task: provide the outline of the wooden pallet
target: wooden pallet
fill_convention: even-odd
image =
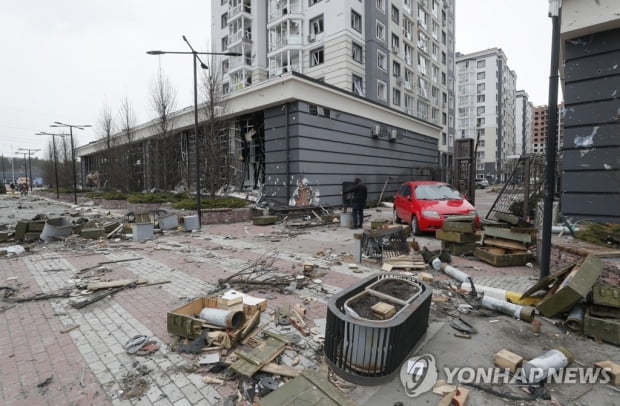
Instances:
[[[610,248],[579,240],[563,240],[559,241],[553,241],[553,245],[554,247],[568,252],[574,254],[582,256],[586,256],[590,254],[600,257],[616,257],[620,256],[620,249],[614,248]]]

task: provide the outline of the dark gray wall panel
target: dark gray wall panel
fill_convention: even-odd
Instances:
[[[285,113],[280,106],[265,111],[264,120],[265,129],[266,173],[265,195],[283,201],[287,199],[287,158],[288,164],[289,197],[294,191],[298,182],[305,178],[310,186],[320,191],[322,204],[341,204],[340,192],[342,181],[351,181],[356,177],[361,177],[369,190],[369,200],[377,199],[387,178],[391,177],[389,184],[386,188],[386,195],[393,194],[400,183],[409,178],[412,167],[436,167],[438,162],[437,139],[399,129],[401,136],[396,142],[390,142],[385,138],[376,139],[370,136],[370,130],[376,123],[371,119],[341,112],[332,111],[331,119],[307,113],[307,103],[299,102],[289,107],[289,126],[286,126]],[[289,151],[287,155],[286,130],[289,134],[288,143]],[[379,123],[386,128],[392,128],[386,123]],[[359,129],[365,130],[366,134],[360,134]]]
[[[573,127],[565,128],[564,133],[564,148],[569,149],[583,147],[588,147],[615,146],[620,144],[620,124],[609,124],[607,125],[601,125],[582,127]]]
[[[620,59],[620,51],[616,51],[607,54],[592,56],[585,58],[572,61],[567,61],[565,65],[565,81],[570,82],[612,75],[617,75],[619,70],[618,63]]]
[[[587,172],[571,173],[567,173],[565,172],[562,178],[562,184],[564,192],[581,192],[585,191],[594,192],[607,193],[615,191],[620,191],[620,169],[613,170],[608,170]]]
[[[565,60],[570,60],[586,56],[604,53],[620,49],[619,43],[620,41],[620,29],[615,29],[592,34],[570,40],[565,42]]]
[[[566,113],[564,117],[564,125],[568,127],[580,125],[594,125],[598,124],[619,122],[619,118],[620,99],[615,99],[614,100],[586,103],[588,104],[571,105],[566,107]]]
[[[614,99],[620,97],[620,75],[613,76],[590,80],[571,83],[566,84],[565,88],[567,97],[563,98],[566,104],[581,103],[609,99]]]
[[[563,160],[563,168],[565,171],[576,170],[583,170],[604,169],[606,164],[609,169],[616,169],[620,168],[620,146],[617,147],[597,148],[574,150],[565,150]]]
[[[620,195],[616,194],[582,194],[564,193],[562,201],[562,213],[568,217],[577,214],[583,216],[589,216],[593,218],[600,216],[608,218],[612,217],[616,217],[620,219]]]

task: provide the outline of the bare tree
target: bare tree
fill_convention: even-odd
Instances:
[[[211,56],[209,65],[209,69],[204,72],[202,80],[202,91],[205,101],[202,109],[204,116],[204,121],[201,130],[202,137],[201,142],[203,154],[206,161],[202,173],[206,183],[205,185],[211,197],[215,196],[216,192],[223,187],[228,187],[234,180],[232,179],[237,171],[236,164],[236,152],[238,141],[236,128],[233,121],[225,117],[226,106],[221,86],[221,76],[215,56]]]
[[[119,154],[122,158],[120,166],[122,170],[124,182],[122,184],[123,191],[142,190],[144,186],[143,179],[143,172],[144,164],[141,150],[136,150],[139,146],[134,145],[134,130],[137,120],[133,109],[126,95],[121,104],[119,111],[119,125],[122,136],[122,143],[120,141]]]
[[[114,138],[115,127],[112,113],[110,108],[107,103],[104,103],[97,123],[101,137],[101,146],[102,150],[100,163],[96,167],[97,172],[96,181],[98,188],[102,186],[106,188],[110,186],[115,187],[119,184],[122,173],[119,167],[118,156],[116,152],[116,142]]]
[[[176,156],[180,150],[178,143],[173,136],[173,123],[171,119],[171,115],[174,111],[176,102],[176,92],[169,79],[164,73],[160,64],[157,76],[153,84],[151,92],[151,105],[157,116],[156,136],[149,144],[147,166],[150,181],[148,187],[153,187],[163,188],[167,190],[174,188],[179,180],[179,175],[175,175],[174,164],[180,158]]]

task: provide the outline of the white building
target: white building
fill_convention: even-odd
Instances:
[[[242,53],[241,57],[232,57],[221,61],[222,80],[221,85],[224,94],[237,91],[289,72],[297,72],[443,128],[438,143],[440,165],[446,168],[451,167],[454,130],[454,0],[375,0],[362,2],[357,0],[216,0],[212,3],[212,34],[214,51]]]
[[[465,55],[456,53],[456,138],[473,138],[477,145],[477,161],[476,174],[487,178],[491,181],[504,181],[507,175],[504,171],[507,157],[515,154],[515,116],[516,74],[507,66],[507,58],[501,49],[493,48]]]
[[[533,125],[532,120],[534,105],[529,101],[529,97],[525,90],[519,90],[516,92],[515,111],[515,154],[518,155],[528,154],[532,153],[532,131]]]

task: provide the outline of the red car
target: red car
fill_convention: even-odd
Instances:
[[[479,218],[475,209],[460,192],[447,183],[432,181],[412,181],[401,184],[394,198],[394,218],[397,223],[402,221],[411,224],[413,234],[418,236],[421,232],[441,229],[443,221],[451,216],[462,215],[476,215],[475,220],[477,227],[479,223]]]

